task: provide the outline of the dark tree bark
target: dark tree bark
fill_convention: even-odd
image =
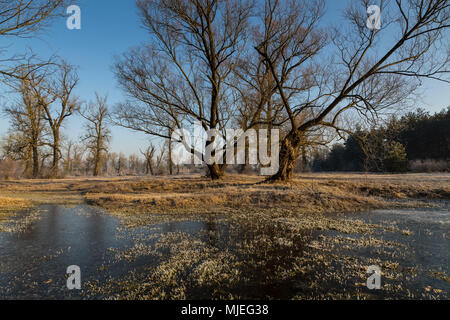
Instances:
[[[286,137],[282,142],[280,149],[280,158],[279,169],[277,173],[266,180],[268,182],[278,182],[287,181],[293,178],[294,171],[296,162],[299,157],[301,144],[304,142],[303,135],[298,131],[293,130]]]

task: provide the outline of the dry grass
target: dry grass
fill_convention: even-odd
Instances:
[[[247,208],[260,210],[273,209],[307,213],[355,211],[376,208],[416,205],[411,199],[450,199],[450,174],[375,175],[353,174],[307,174],[298,177],[288,184],[277,184],[273,185],[261,184],[263,177],[231,175],[218,182],[212,182],[206,178],[198,176],[105,178],[87,178],[52,180],[29,180],[0,182],[0,196],[11,198],[22,198],[16,200],[35,203],[55,203],[72,204],[85,202],[117,212],[128,213],[210,213],[243,210]]]
[[[13,216],[13,212],[21,211],[25,209],[29,208],[32,206],[32,202],[25,199],[17,198],[12,198],[0,197],[0,223],[10,220],[8,219]]]
[[[429,177],[428,181],[418,176],[372,176],[368,177],[361,175],[309,175],[300,177],[285,185],[275,185],[259,184],[263,178],[251,176],[230,176],[219,182],[212,182],[201,177],[158,178],[147,180],[110,182],[92,187],[84,186],[86,202],[115,211],[125,212],[170,213],[198,213],[221,212],[250,209],[274,209],[304,213],[356,211],[367,209],[411,205],[411,199],[450,199],[450,179],[446,177]],[[403,200],[401,204],[392,200]]]

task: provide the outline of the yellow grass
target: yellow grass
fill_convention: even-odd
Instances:
[[[242,210],[280,210],[304,213],[354,211],[375,208],[417,205],[411,199],[450,199],[450,174],[373,175],[357,174],[304,174],[295,178],[292,182],[285,184],[261,184],[264,178],[256,176],[229,175],[219,182],[212,182],[206,178],[198,176],[154,177],[92,178],[77,178],[57,180],[29,180],[0,182],[0,196],[16,198],[18,202],[75,204],[84,202],[118,212],[137,213],[209,213]],[[13,205],[5,202],[5,208]]]
[[[25,199],[18,198],[14,198],[0,197],[0,222],[3,222],[7,220],[11,215],[14,212],[20,211],[28,208],[32,206],[32,202]]]

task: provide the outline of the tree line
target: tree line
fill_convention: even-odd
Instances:
[[[334,145],[330,151],[324,150],[314,152],[310,163],[312,171],[353,171],[376,172],[402,172],[413,171],[417,172],[438,171],[450,171],[450,107],[432,115],[423,109],[419,109],[414,112],[410,112],[403,116],[390,118],[384,125],[368,129],[359,128],[348,137],[344,143]]]
[[[0,145],[1,149],[0,170],[4,176],[20,176],[28,178],[59,178],[65,176],[80,176],[160,174],[166,172],[166,167],[170,167],[169,171],[173,171],[165,145],[158,149],[152,144],[139,155],[133,154],[128,156],[110,151],[111,129],[112,123],[107,98],[96,93],[94,101],[84,103],[74,93],[79,81],[76,68],[61,60],[53,60],[52,62],[35,69],[31,66],[22,68],[23,75],[9,80],[8,85],[16,98],[14,102],[4,107],[2,113],[10,120],[10,129]],[[85,121],[77,142],[62,135],[62,129],[75,113]]]

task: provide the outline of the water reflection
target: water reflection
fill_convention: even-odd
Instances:
[[[40,207],[44,211],[39,220],[35,221],[23,233],[0,233],[0,299],[79,299],[84,297],[84,292],[66,290],[66,268],[70,265],[81,266],[83,282],[95,280],[104,281],[111,277],[119,277],[133,270],[141,273],[147,267],[160,263],[167,251],[159,257],[144,254],[134,259],[117,261],[115,253],[129,250],[140,244],[151,246],[163,235],[180,232],[194,237],[220,251],[229,250],[240,259],[240,273],[245,276],[247,283],[233,289],[251,298],[271,297],[276,298],[290,298],[294,292],[304,285],[308,291],[309,274],[291,279],[289,274],[282,281],[277,277],[281,271],[288,273],[304,254],[312,240],[316,240],[320,235],[331,236],[339,234],[332,230],[318,232],[313,230],[293,231],[284,222],[273,220],[245,219],[233,220],[225,216],[212,215],[191,217],[178,221],[170,221],[129,230],[121,227],[118,219],[99,210],[88,206],[67,207],[54,205]],[[395,233],[374,234],[387,241],[402,241],[406,247],[402,250],[408,253],[405,257],[396,257],[402,262],[409,265],[420,265],[424,270],[433,268],[448,271],[450,267],[450,236],[449,231],[450,215],[448,210],[394,210],[344,215],[340,219],[360,219],[371,224],[388,225],[410,230],[413,234],[407,238]],[[369,247],[353,248],[352,256],[378,256]],[[310,272],[320,272],[311,268]]]

